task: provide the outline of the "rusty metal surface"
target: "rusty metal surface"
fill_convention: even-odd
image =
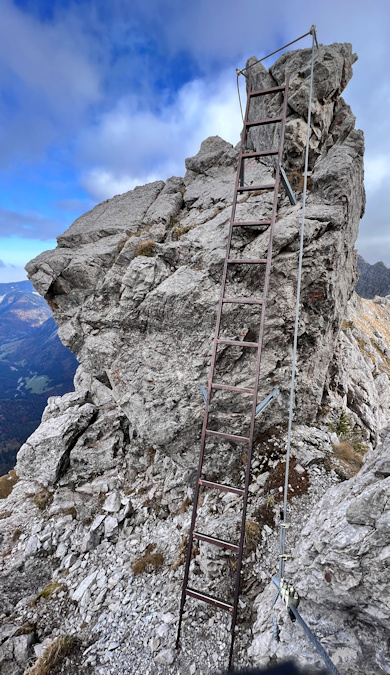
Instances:
[[[227,610],[232,613],[231,629],[231,641],[229,655],[229,670],[232,665],[244,542],[247,505],[257,404],[261,358],[269,280],[271,271],[273,237],[277,210],[278,194],[287,110],[289,79],[287,74],[285,85],[261,91],[249,92],[247,101],[241,147],[235,183],[232,210],[217,315],[206,401],[206,405],[201,437],[201,445],[186,560],[176,645],[179,645],[184,607],[187,596]],[[225,547],[237,554],[237,564],[234,597],[232,604],[191,588],[188,584],[191,558],[194,539],[202,540],[220,547]],[[239,544],[234,544],[195,531],[200,488],[223,490],[243,497],[242,506],[241,526]],[[245,443],[248,447],[244,489],[212,482],[202,477],[203,465],[206,442],[209,436],[237,443]],[[214,431],[208,428],[210,404],[214,390],[224,390],[252,394],[251,418],[248,437]],[[235,346],[250,346],[257,349],[255,372],[255,384],[253,389],[240,387],[214,382],[217,351],[220,344]],[[235,340],[223,340],[219,338],[223,308],[226,303],[232,303],[252,305],[262,305],[258,341],[246,344]],[[263,297],[260,301],[249,298],[225,298],[228,269],[233,264],[245,265],[245,264],[265,266]],[[234,259],[229,257],[232,243],[233,228],[246,226],[256,226],[269,227],[269,237],[267,257],[263,259]],[[274,194],[270,220],[244,222],[235,220],[238,194],[242,192],[252,192],[258,190],[273,190]],[[246,159],[277,154],[275,184],[244,186],[245,173],[244,165]],[[248,127],[270,124],[276,122],[281,123],[279,145],[277,149],[258,152],[245,152]],[[249,122],[250,103],[255,97],[284,91],[282,114],[277,117],[263,119],[253,123]]]

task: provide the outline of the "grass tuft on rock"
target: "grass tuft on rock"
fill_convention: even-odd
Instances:
[[[44,588],[39,592],[35,599],[31,601],[31,606],[35,606],[38,601],[42,598],[47,599],[53,595],[57,591],[65,590],[68,588],[64,584],[60,584],[58,581],[52,580],[46,584]]]
[[[255,549],[260,536],[260,528],[258,523],[252,520],[247,520],[245,524],[245,531],[244,542],[246,547],[249,552]]]
[[[77,637],[70,635],[61,635],[53,640],[47,647],[42,655],[34,665],[34,666],[25,672],[25,675],[47,675],[52,672],[55,667],[59,665],[61,661],[69,655],[78,643]]]
[[[177,514],[182,514],[186,512],[190,504],[192,504],[192,499],[187,496],[186,496],[179,507],[177,511]]]
[[[173,233],[176,240],[179,240],[181,237],[182,236],[187,233],[192,229],[193,229],[193,226],[182,227],[178,226],[173,228]]]
[[[136,248],[135,255],[136,256],[154,257],[155,255],[155,244],[154,240],[150,239],[139,243]]]
[[[145,553],[142,557],[132,563],[132,570],[134,574],[141,574],[146,571],[154,569],[155,570],[161,568],[164,562],[164,556],[160,553],[153,553],[158,544],[152,543],[147,546]]]
[[[44,488],[35,494],[33,501],[36,506],[41,510],[44,510],[48,505],[51,501],[54,494],[45,488]]]
[[[15,470],[11,470],[9,473],[4,476],[0,477],[0,499],[4,499],[8,497],[11,493],[15,484],[18,482],[19,478],[17,475]]]

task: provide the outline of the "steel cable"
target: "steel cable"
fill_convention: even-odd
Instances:
[[[318,48],[317,38],[315,34],[315,26],[312,26],[310,30],[306,33],[298,38],[292,41],[280,48],[258,60],[254,63],[241,70],[239,74],[243,74],[246,78],[245,71],[246,71],[253,67],[257,64],[276,54],[311,34],[312,34]]]
[[[311,643],[315,648],[319,654],[326,665],[328,669],[332,675],[340,675],[340,673],[321,644],[312,632],[304,620],[303,620],[298,611],[292,604],[289,608],[309,639]]]
[[[299,321],[299,308],[303,258],[304,226],[307,188],[307,180],[309,149],[311,116],[312,93],[313,83],[314,61],[314,47],[316,42],[315,29],[313,31],[311,67],[309,97],[307,127],[307,133],[304,170],[304,181],[302,203],[302,210],[299,257],[297,289],[293,348],[291,386],[290,390],[289,411],[287,443],[285,480],[284,491],[283,510],[280,535],[279,580],[284,576],[285,557],[285,533],[287,521],[287,508],[289,469],[291,450],[291,437],[294,406],[294,397],[297,353],[297,344]]]

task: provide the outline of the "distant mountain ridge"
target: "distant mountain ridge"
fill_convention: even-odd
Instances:
[[[384,297],[390,294],[390,270],[384,262],[380,261],[372,265],[365,260],[361,255],[358,255],[357,265],[360,275],[356,287],[356,292],[361,298],[372,299],[376,296],[380,296]]]
[[[35,293],[38,295],[35,290],[33,286],[29,280],[23,280],[25,281],[15,282],[0,283],[0,296],[4,295],[12,291],[19,291],[31,293]]]
[[[42,413],[49,396],[62,395],[73,389],[73,379],[78,363],[76,358],[61,342],[58,336],[57,328],[46,301],[35,292],[30,281],[0,284],[0,477],[14,467],[16,453],[22,444],[40,423]]]

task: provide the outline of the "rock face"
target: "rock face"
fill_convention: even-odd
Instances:
[[[109,200],[78,219],[58,240],[58,246],[28,264],[29,278],[52,306],[62,341],[74,351],[79,361],[74,393],[49,399],[40,427],[19,451],[17,469],[20,479],[7,499],[0,501],[1,568],[5,578],[15,578],[19,590],[22,575],[44,560],[46,586],[38,596],[35,586],[11,596],[5,591],[1,617],[18,624],[33,623],[37,655],[60,631],[79,635],[84,646],[82,667],[101,673],[149,672],[178,673],[225,668],[229,624],[209,607],[187,606],[192,631],[183,636],[183,650],[172,652],[204,405],[197,386],[207,381],[238,150],[216,136],[203,142],[198,154],[186,161],[186,177],[155,182]],[[291,536],[298,589],[307,599],[309,616],[346,675],[369,673],[386,667],[385,647],[372,651],[387,627],[383,606],[388,602],[385,580],[388,541],[383,516],[387,508],[386,443],[376,448],[380,430],[390,424],[388,302],[350,300],[356,280],[354,243],[364,206],[362,133],[354,129],[354,117],[340,95],[351,76],[354,57],[350,44],[321,47],[316,54],[310,162],[311,175],[306,213],[291,486],[290,518],[299,524]],[[285,462],[285,424],[291,373],[291,353],[295,306],[310,50],[284,54],[267,73],[259,63],[250,68],[248,86],[260,89],[283,82],[286,71],[292,73],[284,165],[297,197],[296,207],[280,192],[263,354],[260,397],[278,386],[282,392],[258,424],[249,500],[236,667],[255,665],[286,655],[285,638],[290,628],[285,622],[279,647],[270,643],[263,600],[270,592],[268,582],[278,556],[278,519]],[[190,567],[199,588],[229,599],[235,561],[225,551],[201,542]],[[235,495],[209,491],[200,502],[199,519],[210,534],[236,541],[240,502]],[[237,448],[216,443],[210,445],[206,477],[237,485],[243,480],[245,459]],[[254,383],[250,349],[222,347],[217,360],[218,380],[246,387]],[[245,433],[246,398],[221,392],[212,399],[211,423],[219,430]],[[223,336],[251,342],[256,338],[260,313],[238,305],[231,308],[222,326]],[[268,235],[242,229],[234,241],[235,257],[263,258]],[[270,193],[239,197],[238,219],[263,219],[269,211]],[[261,295],[261,273],[234,273],[228,281],[233,295]],[[266,160],[246,166],[245,182],[267,183],[274,178],[274,165]],[[329,571],[332,580],[326,584],[329,609],[317,620],[321,608],[313,581]],[[251,131],[248,148],[274,147],[277,131],[268,125],[266,139]],[[318,664],[302,636],[294,638],[297,652],[308,662]],[[11,633],[4,633],[0,658],[14,650]],[[347,607],[353,607],[359,626],[348,633]],[[278,95],[269,101],[269,114],[278,114]],[[253,631],[252,601],[259,614]],[[266,116],[258,104],[253,119]],[[205,642],[205,624],[214,637]],[[346,599],[349,587],[357,598]],[[70,660],[68,672],[78,672]]]
[[[361,298],[373,299],[376,296],[386,296],[390,294],[390,269],[382,262],[378,262],[371,266],[360,254],[358,257],[357,264],[360,275],[356,287],[356,291]]]
[[[199,154],[187,160],[185,179],[175,178],[141,187],[101,204],[80,218],[58,240],[58,248],[40,255],[27,266],[30,279],[51,305],[63,341],[76,355],[84,370],[111,390],[116,401],[129,420],[131,436],[143,447],[151,445],[192,464],[200,433],[201,405],[197,384],[207,382],[215,315],[231,209],[237,151],[217,136],[203,142]],[[314,121],[311,143],[311,183],[307,201],[298,366],[296,422],[314,421],[322,398],[326,376],[346,307],[355,283],[355,255],[353,247],[364,206],[363,173],[363,134],[354,129],[354,116],[339,95],[351,76],[354,59],[350,44],[321,47],[316,56],[313,105]],[[282,392],[268,419],[271,425],[285,422],[289,391],[300,220],[305,121],[310,49],[283,56],[268,74],[259,63],[250,70],[249,85],[258,89],[284,81],[286,68],[292,73],[285,147],[286,171],[295,180],[298,204],[293,207],[282,192],[274,240],[274,261],[268,302],[260,397],[267,395],[277,385]],[[249,350],[226,348],[219,353],[218,365],[220,380],[250,386],[254,360]],[[241,306],[226,313],[225,335],[250,341],[255,338],[260,315]],[[264,257],[269,235],[241,232],[236,237],[234,247],[239,257]],[[240,196],[238,210],[241,220],[269,210],[271,195]],[[230,420],[223,413],[218,423],[234,427],[240,425],[246,400],[219,395]],[[252,271],[229,279],[232,289],[258,295],[262,280],[259,271]],[[269,182],[275,169],[268,162],[260,162],[246,172],[246,181]],[[262,145],[254,132],[248,141],[254,148]],[[278,95],[269,103],[271,112],[281,104]],[[254,108],[254,118],[262,113]]]
[[[316,630],[337,668],[343,673],[351,673],[351,662],[355,660],[355,672],[370,675],[390,672],[388,644],[390,630],[389,611],[390,607],[389,596],[385,587],[388,576],[390,549],[389,525],[390,521],[390,427],[383,435],[383,443],[374,451],[366,455],[364,467],[354,478],[328,490],[302,531],[298,545],[293,551],[293,560],[288,566],[288,572],[302,597],[301,613],[306,622]],[[274,613],[269,611],[276,588],[271,583],[259,599],[258,619],[254,627],[255,638],[250,651],[256,660],[265,664],[274,656],[284,658],[288,655],[298,656],[301,663],[318,664],[318,656],[308,641],[302,638],[301,631],[290,621],[285,610],[277,609],[282,627],[280,644],[273,640],[272,625]],[[372,578],[372,585],[367,584],[367,578]]]
[[[387,425],[389,419],[390,403],[389,377],[390,373],[390,299],[377,297],[373,300],[360,299],[355,293],[349,304],[333,360],[328,373],[328,381],[324,403],[332,401],[332,405],[347,408],[352,412],[356,421],[367,429],[374,444],[378,441],[379,431]]]

